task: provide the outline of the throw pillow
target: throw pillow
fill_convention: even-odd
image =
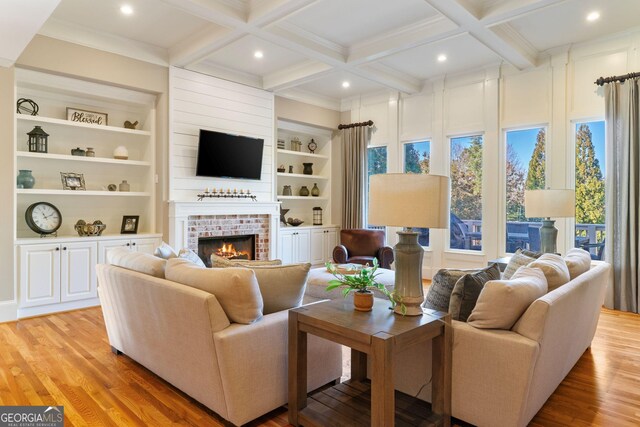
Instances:
[[[206,266],[202,260],[198,255],[197,253],[192,250],[187,248],[184,248],[180,250],[178,254],[178,258],[181,258],[186,259],[197,265],[197,266],[202,268],[206,268]]]
[[[574,248],[569,250],[564,258],[568,269],[569,270],[570,280],[572,280],[590,269],[591,263],[591,256],[589,252],[583,249],[579,248]]]
[[[282,265],[282,261],[278,259],[274,260],[246,260],[236,259],[230,260],[226,258],[219,256],[215,254],[211,254],[210,260],[212,268],[240,267],[248,267],[250,268],[256,266],[275,266]]]
[[[448,312],[452,291],[457,281],[466,274],[477,272],[478,269],[465,270],[457,269],[440,269],[433,277],[423,304],[423,308],[431,309],[443,312]]]
[[[261,318],[263,306],[263,301],[255,275],[252,270],[241,268],[211,269],[199,267],[188,259],[176,258],[167,261],[165,273],[167,279],[214,294],[227,316],[232,322],[249,324]]]
[[[565,262],[561,256],[554,254],[546,253],[536,260],[528,264],[528,267],[533,268],[538,268],[542,270],[546,278],[548,286],[548,291],[551,291],[569,282],[570,278],[569,271]]]
[[[462,276],[456,283],[453,289],[448,310],[453,320],[466,321],[476,305],[476,302],[485,284],[491,280],[495,280],[500,278],[500,271],[497,263],[492,265],[480,271]]]
[[[262,297],[264,302],[263,315],[301,306],[305,291],[308,274],[311,267],[310,263],[294,264],[280,266],[247,266],[255,273]]]
[[[494,280],[486,283],[480,294],[476,305],[468,319],[468,323],[476,328],[489,329],[502,329],[509,330],[533,302],[547,292],[547,283],[544,273],[539,268],[520,267],[510,280]]]
[[[160,278],[165,278],[165,272],[166,260],[154,256],[150,254],[139,252],[133,252],[123,247],[111,249],[107,253],[107,263],[130,270],[145,274]]]
[[[157,257],[164,259],[169,259],[177,257],[178,255],[175,251],[170,245],[163,241],[160,246],[155,249],[154,254]]]
[[[525,266],[536,259],[536,258],[524,254],[522,250],[518,249],[511,258],[504,271],[502,278],[506,280],[510,279],[514,274],[520,267]]]

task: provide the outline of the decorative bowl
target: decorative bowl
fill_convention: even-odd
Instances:
[[[99,219],[90,224],[82,220],[78,220],[74,227],[75,229],[81,237],[86,236],[100,236],[106,227],[106,224],[103,224]]]
[[[289,218],[287,221],[288,224],[292,226],[296,227],[304,223],[304,221],[302,221],[296,218],[295,219]]]

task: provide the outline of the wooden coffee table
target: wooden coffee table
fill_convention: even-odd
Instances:
[[[450,315],[426,309],[423,316],[404,317],[393,313],[388,301],[376,298],[372,312],[357,312],[350,301],[334,300],[289,310],[289,422],[295,426],[358,426],[365,425],[390,427],[400,421],[405,425],[435,425],[450,426],[451,362],[451,334]],[[308,333],[351,347],[351,380],[320,391],[307,397],[307,337]],[[395,353],[410,345],[425,342],[432,340],[432,405],[394,390],[393,365]],[[371,382],[366,379],[367,357],[371,358]]]

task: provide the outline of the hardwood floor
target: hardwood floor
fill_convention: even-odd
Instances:
[[[216,426],[225,425],[218,416],[127,357],[111,354],[100,308],[83,310],[0,324],[0,405],[65,405],[65,426],[120,426],[169,425]],[[603,309],[593,347],[585,353],[571,372],[532,421],[531,426],[637,426],[640,422],[640,333],[640,316]],[[249,424],[253,426],[287,426],[287,418],[285,409],[279,409]]]

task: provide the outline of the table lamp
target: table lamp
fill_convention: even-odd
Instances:
[[[557,253],[557,245],[556,245],[558,230],[554,225],[555,221],[550,218],[572,217],[575,216],[575,190],[569,189],[543,189],[539,190],[525,190],[525,215],[530,218],[536,218],[538,217],[547,218],[542,220],[543,225],[540,229],[540,234],[541,252],[546,253]]]
[[[429,228],[447,228],[449,215],[449,177],[426,174],[373,174],[370,178],[368,220],[368,224],[401,227],[406,227],[407,230],[397,232],[400,240],[394,248],[395,268],[395,297],[403,304],[397,304],[394,309],[396,313],[414,316],[423,314],[421,305],[424,300],[422,277],[423,248],[418,244],[419,233],[411,230],[412,227]]]

